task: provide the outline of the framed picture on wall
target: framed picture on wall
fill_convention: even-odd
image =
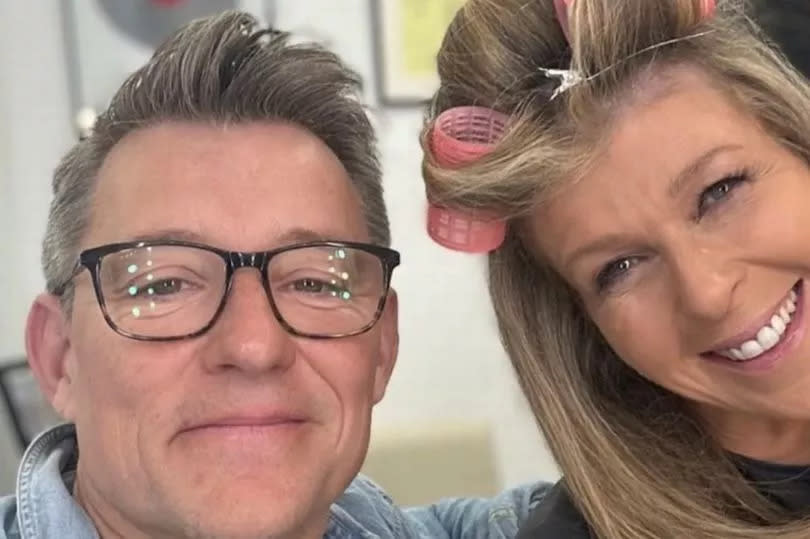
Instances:
[[[463,4],[465,0],[370,0],[371,8],[376,88],[380,103],[385,106],[421,106],[429,100],[438,87],[439,82],[436,70],[436,56],[445,32],[455,13]]]

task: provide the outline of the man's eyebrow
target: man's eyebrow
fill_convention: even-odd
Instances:
[[[676,198],[683,189],[689,179],[701,172],[717,155],[721,153],[741,150],[744,147],[735,143],[730,145],[722,145],[711,149],[700,156],[691,163],[675,176],[670,182],[668,189],[668,193],[672,198]]]
[[[183,229],[163,229],[155,231],[136,235],[132,239],[132,241],[185,241],[197,243],[204,243],[204,239],[198,234],[189,230]]]
[[[274,244],[282,245],[301,242],[334,241],[341,241],[340,234],[328,234],[304,227],[295,227],[287,230],[279,235],[272,238]],[[209,242],[204,237],[197,233],[186,229],[163,229],[137,235],[133,237],[132,241],[186,241],[205,244]]]
[[[295,227],[284,232],[275,239],[282,244],[288,243],[309,242],[325,241],[334,240],[338,240],[337,236],[330,235],[315,231],[311,229],[302,227]]]

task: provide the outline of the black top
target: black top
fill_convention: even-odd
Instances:
[[[739,463],[738,467],[745,476],[756,485],[761,492],[777,504],[800,517],[807,516],[810,511],[810,466],[786,465],[759,461],[738,456]]]
[[[560,481],[544,496],[542,500],[530,514],[527,520],[517,533],[517,539],[590,539],[589,527],[583,516],[573,504],[563,481]]]
[[[762,493],[779,505],[799,515],[807,515],[810,510],[810,466],[784,465],[754,460],[738,456],[739,467],[743,475],[758,486]],[[591,539],[588,525],[583,516],[573,504],[563,481],[560,481],[546,494],[521,528],[516,539]]]

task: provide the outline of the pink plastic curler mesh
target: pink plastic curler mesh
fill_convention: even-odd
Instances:
[[[485,253],[495,250],[503,243],[506,233],[506,226],[504,221],[486,213],[467,210],[457,210],[438,206],[430,203],[428,207],[427,226],[428,234],[436,243],[450,249],[470,253]]]
[[[503,134],[508,117],[505,115],[484,107],[467,106],[449,109],[441,114],[436,120],[431,133],[431,150],[434,157],[440,166],[452,168],[468,164],[478,159],[492,150],[495,144]]]
[[[471,163],[490,152],[505,130],[508,117],[489,108],[468,106],[452,108],[442,113],[436,120],[430,136],[431,153],[440,167],[455,168]],[[446,208],[430,203],[427,216],[427,230],[430,237],[440,245],[454,250],[473,253],[489,252],[500,246],[504,240],[506,232],[506,226],[504,221],[487,212],[468,210],[457,210]]]

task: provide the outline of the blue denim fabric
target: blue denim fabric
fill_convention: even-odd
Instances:
[[[489,539],[514,538],[520,525],[549,489],[550,484],[538,483],[509,490],[492,499],[449,499],[430,506],[405,509],[399,509],[384,492],[368,478],[359,475],[331,508],[329,526],[323,539]],[[17,481],[16,495],[0,499],[0,539],[98,539],[98,534],[92,522],[71,495],[78,455],[74,426],[62,425],[44,432],[28,448],[22,460]]]

